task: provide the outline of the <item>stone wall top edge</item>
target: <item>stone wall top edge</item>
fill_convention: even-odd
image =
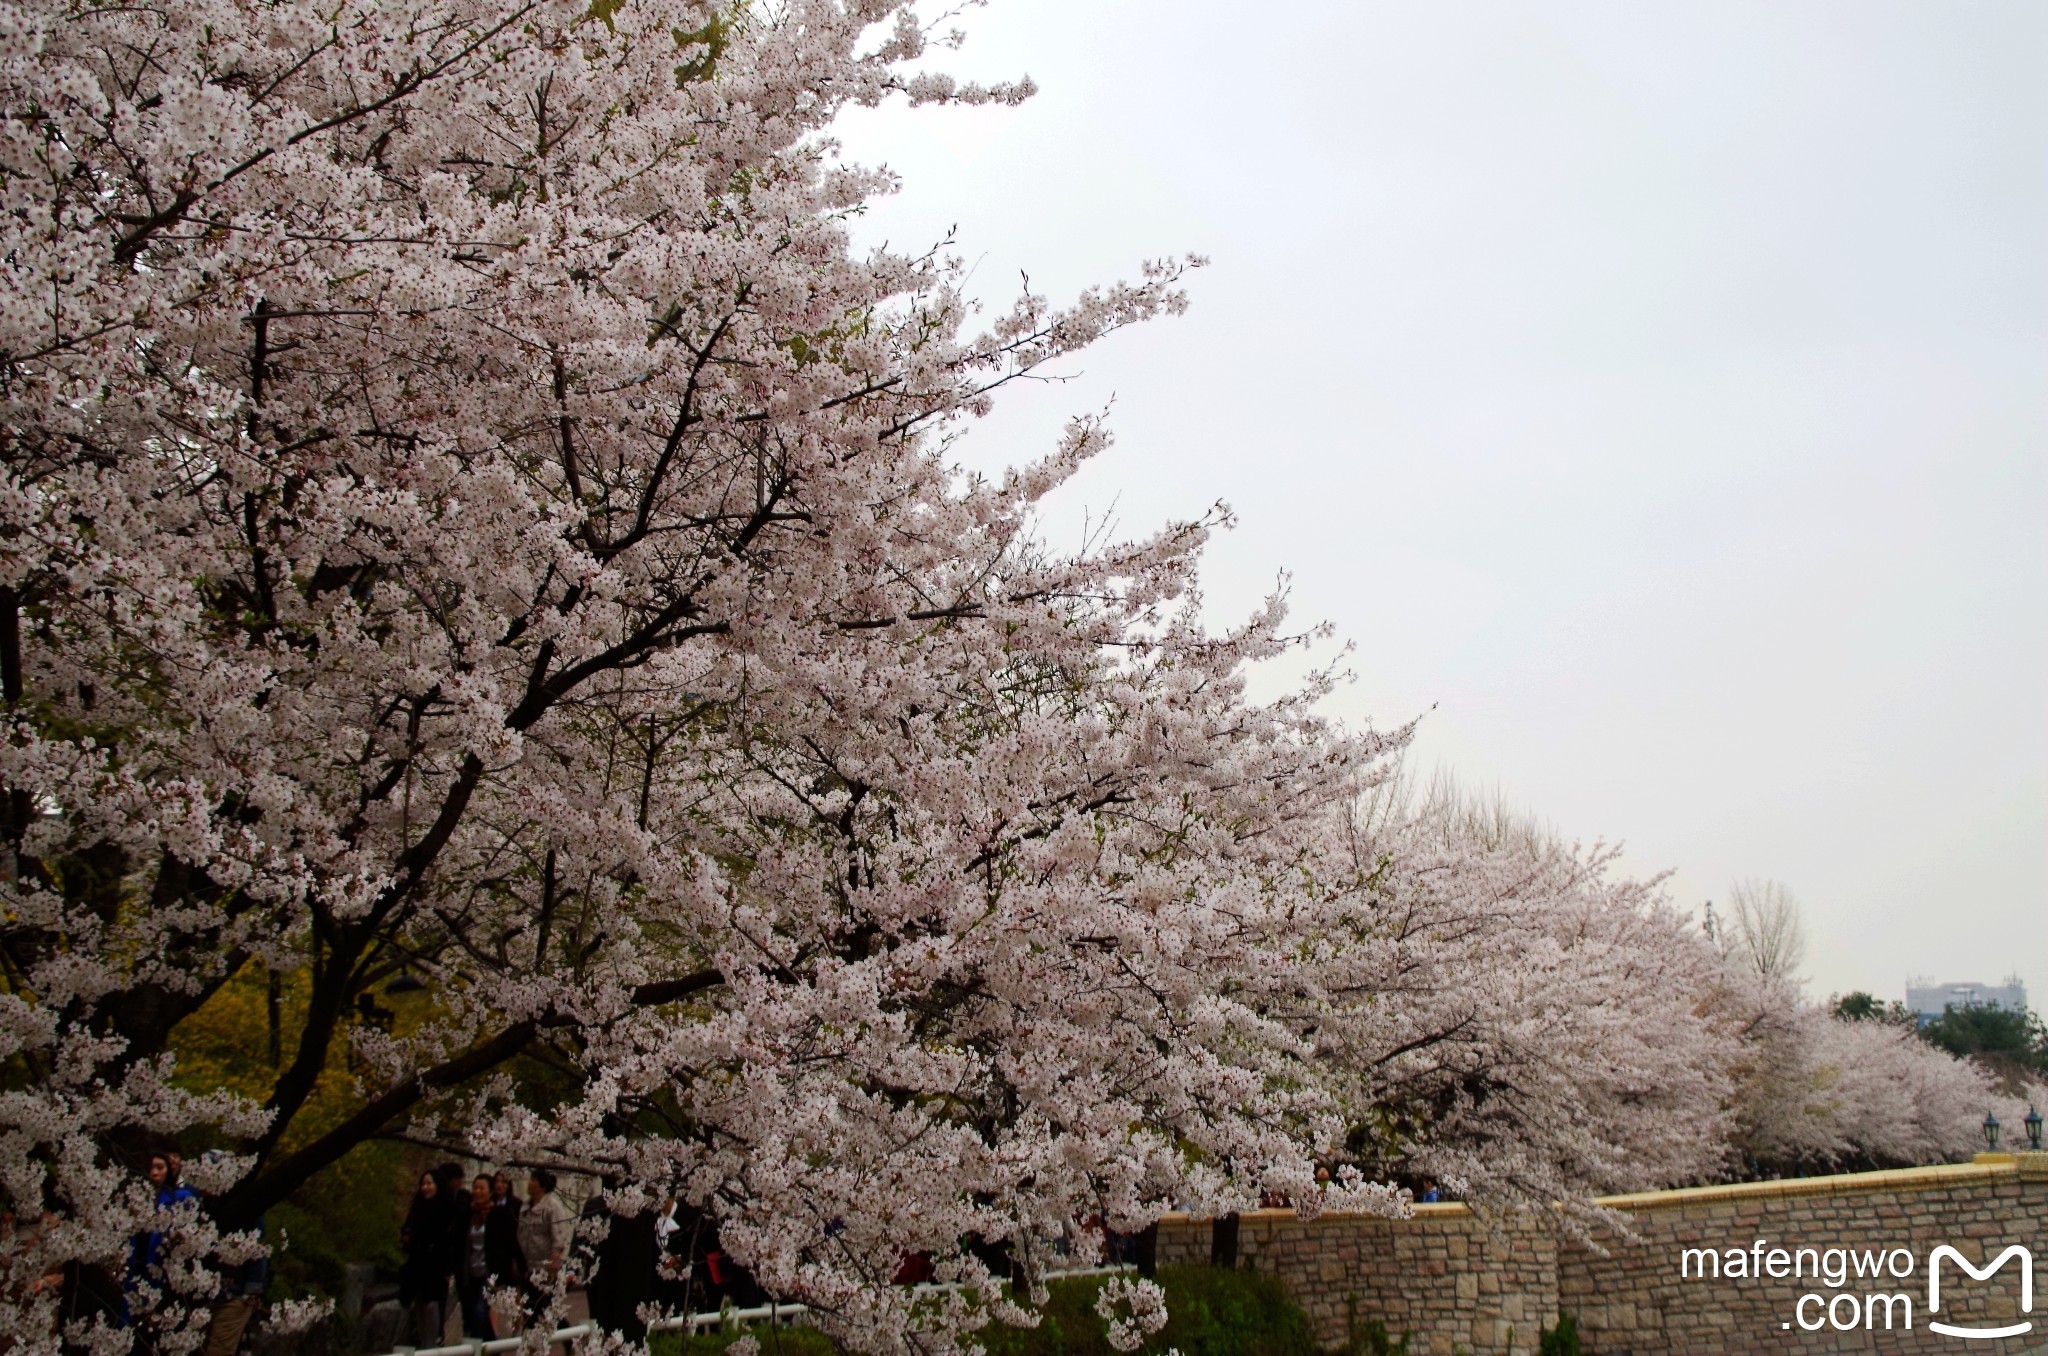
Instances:
[[[1463,1202],[1416,1203],[1411,1209],[1416,1220],[1467,1218],[1474,1212]],[[1304,1222],[1292,1208],[1268,1208],[1238,1213],[1241,1224],[1283,1222],[1287,1221]],[[1317,1217],[1318,1220],[1379,1220],[1391,1223],[1409,1222],[1406,1217],[1396,1218],[1365,1212],[1328,1211]],[[1159,1222],[1163,1225],[1206,1224],[1212,1222],[1212,1217],[1173,1210],[1160,1215]]]
[[[2016,1164],[2008,1163],[1966,1163],[1744,1183],[1732,1183],[1600,1197],[1593,1202],[1600,1207],[1630,1212],[1717,1202],[1817,1196],[1857,1195],[1873,1192],[1926,1190],[1994,1182],[2018,1175]]]
[[[1698,1204],[1822,1196],[1843,1196],[1879,1192],[1927,1190],[1990,1183],[2021,1176],[2020,1166],[2011,1156],[1999,1155],[2004,1161],[1977,1162],[1758,1182],[1720,1184],[1598,1197],[1592,1203],[1601,1208],[1627,1212],[1677,1208]],[[1473,1213],[1463,1202],[1417,1203],[1412,1207],[1414,1220],[1463,1219]],[[1242,1212],[1239,1217],[1244,1223],[1300,1220],[1291,1207]],[[1210,1217],[1169,1211],[1159,1218],[1162,1225],[1206,1224]],[[1384,1219],[1393,1224],[1401,1221],[1364,1212],[1325,1212],[1323,1219]]]

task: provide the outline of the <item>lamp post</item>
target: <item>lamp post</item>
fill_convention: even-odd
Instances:
[[[2037,1109],[2030,1104],[2028,1114],[2023,1121],[2028,1137],[2031,1150],[2037,1152],[2042,1150],[2043,1118]]]
[[[2001,1131],[2001,1127],[1994,1113],[1987,1112],[1982,1127],[1983,1134],[1989,1151],[1997,1152]]]

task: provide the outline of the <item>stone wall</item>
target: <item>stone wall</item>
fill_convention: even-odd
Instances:
[[[2048,1255],[2048,1155],[2028,1155],[2042,1160],[2023,1174],[2012,1156],[1971,1164],[1617,1197],[1605,1202],[1633,1218],[1634,1243],[1606,1238],[1607,1256],[1570,1248],[1559,1257],[1559,1303],[1579,1317],[1586,1352],[1609,1356],[1678,1352],[1733,1356],[1754,1352],[2035,1352],[2048,1344],[2048,1303],[2030,1333],[2005,1340],[1967,1340],[1944,1336],[1927,1327],[1931,1319],[1958,1326],[2001,1327],[2022,1321],[2018,1268],[2012,1264],[1993,1279],[1980,1283],[1945,1263],[1940,1313],[1929,1314],[1927,1262],[1934,1248],[1947,1244],[1980,1266],[2014,1243],[2031,1250],[2037,1285]],[[1839,1288],[1814,1275],[1802,1249],[1844,1248],[1866,1263],[1878,1252],[1905,1251],[1881,1277],[1849,1276]],[[1687,1248],[1721,1252],[1721,1279],[1684,1278]],[[1801,1326],[1821,1323],[1828,1303],[1846,1327],[1852,1306],[1860,1311],[1852,1331]],[[1745,1252],[1741,1278],[1730,1278],[1728,1249]],[[1808,1275],[1771,1275],[1801,1263]],[[1877,1295],[1902,1295],[1903,1301],[1871,1301]]]
[[[1927,1259],[1945,1243],[1979,1267],[2014,1243],[2031,1250],[2039,1284],[2048,1265],[2048,1154],[1984,1155],[1972,1164],[1639,1194],[1600,1201],[1630,1220],[1630,1237],[1601,1233],[1592,1247],[1558,1237],[1531,1216],[1482,1219],[1460,1204],[1419,1206],[1412,1221],[1336,1215],[1305,1223],[1288,1211],[1261,1211],[1239,1218],[1238,1265],[1278,1276],[1302,1304],[1325,1344],[1341,1344],[1352,1324],[1379,1317],[1393,1333],[1411,1332],[1415,1356],[1525,1356],[1562,1308],[1578,1317],[1585,1356],[1748,1356],[1752,1353],[1925,1352],[2048,1353],[2048,1290],[2023,1314],[2016,1265],[1981,1283],[1945,1264],[1939,1314],[1928,1313]],[[1208,1263],[1212,1234],[1209,1222],[1169,1215],[1158,1234],[1158,1261]],[[2024,1336],[1968,1341],[1932,1332],[1929,1319],[1972,1328],[2034,1322]],[[1851,1250],[1841,1286],[1810,1273],[1816,1263],[1839,1271],[1830,1248]],[[1856,1254],[1868,1265],[1874,1250],[1890,1253],[1889,1270],[1876,1277],[1854,1275]],[[1687,1275],[1707,1267],[1702,1249],[1712,1249],[1720,1275]]]
[[[1460,1204],[1417,1205],[1415,1219],[1400,1222],[1341,1214],[1304,1222],[1290,1210],[1261,1211],[1239,1216],[1239,1266],[1278,1277],[1307,1312],[1320,1340],[1332,1346],[1345,1341],[1350,1322],[1380,1318],[1396,1336],[1404,1330],[1441,1340],[1415,1343],[1416,1354],[1461,1346],[1475,1353],[1534,1350],[1538,1326],[1554,1317],[1559,1286],[1557,1249],[1549,1233],[1526,1220],[1499,1220],[1491,1228]],[[1159,1264],[1209,1262],[1212,1235],[1208,1223],[1171,1216],[1162,1223],[1157,1247]]]

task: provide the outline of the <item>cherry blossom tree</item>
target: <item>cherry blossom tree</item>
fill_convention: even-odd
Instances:
[[[1723,959],[1709,1005],[1740,1036],[1740,1054],[1733,1064],[1735,1124],[1732,1145],[1748,1171],[1801,1171],[1908,1166],[1965,1159],[1985,1146],[1980,1128],[1987,1113],[2018,1124],[2028,1103],[2005,1092],[1987,1069],[1923,1042],[1910,1024],[1875,1017],[1859,1020],[1805,999],[1799,975],[1773,960],[1785,952],[1771,941],[1801,935],[1797,912],[1782,887],[1767,893],[1750,888],[1747,905],[1716,925],[1715,941]],[[1779,905],[1759,911],[1759,894]]]
[[[369,1138],[390,1135],[600,1174],[621,1213],[674,1190],[721,1216],[726,1247],[856,1345],[941,1349],[975,1321],[1020,1317],[966,1240],[1000,1241],[1036,1277],[1045,1240],[1088,1212],[1130,1228],[1171,1202],[1222,1211],[1285,1188],[1304,1201],[1348,1121],[1307,1037],[1265,1001],[1306,934],[1293,874],[1397,740],[1339,732],[1314,713],[1323,680],[1270,704],[1246,699],[1244,670],[1289,646],[1279,602],[1220,634],[1201,626],[1194,565],[1213,518],[1065,555],[1033,543],[1032,509],[1106,442],[1085,420],[1044,460],[991,482],[949,470],[944,433],[1004,385],[1122,325],[1180,309],[1179,262],[1057,308],[1034,294],[976,330],[952,259],[850,250],[845,222],[888,178],[838,163],[821,131],[848,103],[1012,100],[1026,93],[907,73],[930,35],[902,0],[298,3],[182,0],[147,8],[32,0],[0,7],[5,477],[0,493],[0,659],[5,679],[1,1183],[12,1206],[50,1222],[7,1256],[3,1328],[26,1352],[58,1349],[54,1300],[23,1281],[56,1265],[117,1276],[131,1235],[168,1230],[164,1265],[127,1281],[127,1322],[73,1320],[67,1338],[111,1354],[142,1332],[169,1353],[197,1343],[218,1263],[267,1210]],[[305,986],[269,1087],[247,1099],[178,1083],[176,1033],[230,986],[267,972]],[[152,1141],[195,1126],[228,1151],[205,1169],[206,1220],[160,1209],[132,1176]],[[970,1290],[918,1299],[886,1284],[909,1250]],[[308,1109],[342,1056],[358,1081],[351,1112],[322,1120]],[[404,1023],[369,1020],[397,976],[425,985]],[[1348,1180],[1316,1202],[1392,1210],[1395,1195]]]
[[[1353,1144],[1378,1175],[1438,1178],[1484,1205],[1574,1203],[1596,1193],[1679,1185],[1754,1172],[1906,1166],[1964,1159],[1981,1148],[1985,1114],[2015,1126],[2048,1095],[2036,1087],[2002,1088],[1993,1072],[1922,1042],[1908,1025],[1842,1019],[1805,999],[1797,967],[1801,922],[1790,892],[1772,882],[1738,887],[1738,907],[1703,930],[1663,899],[1658,883],[1618,876],[1612,848],[1577,846],[1495,797],[1476,796],[1441,778],[1420,791],[1395,778],[1350,805],[1318,879],[1349,899],[1338,946],[1327,936],[1319,976],[1331,1001],[1318,1035],[1342,1072],[1345,1103],[1364,1110]]]
[[[1573,844],[1495,798],[1476,797],[1441,777],[1420,794],[1394,781],[1372,791],[1348,813],[1337,851],[1357,889],[1353,926],[1369,944],[1335,956],[1324,967],[1338,1004],[1323,1036],[1343,1071],[1347,1102],[1369,1109],[1354,1140],[1369,1161],[1387,1173],[1439,1178],[1467,1199],[1545,1209],[1597,1193],[1662,1187],[1716,1176],[1725,1162],[1731,1070],[1740,1052],[1733,1032],[1703,1003],[1717,970],[1716,957],[1690,920],[1663,897],[1660,880],[1632,880],[1616,873],[1614,848]]]
[[[1980,1126],[1986,1113],[1997,1111],[2002,1119],[2016,1104],[1999,1092],[1986,1071],[1926,1044],[1909,1028],[1881,1022],[1842,1020],[1817,1006],[1796,1001],[1767,1015],[1752,1029],[1749,1060],[1740,1079],[1739,1149],[1754,1163],[1776,1171],[1901,1166],[1965,1159],[1984,1147]]]

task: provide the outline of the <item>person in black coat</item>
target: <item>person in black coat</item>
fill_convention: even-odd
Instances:
[[[400,1241],[404,1259],[399,1276],[401,1306],[411,1320],[415,1346],[432,1347],[441,1345],[443,1310],[449,1282],[446,1264],[447,1202],[443,1199],[438,1179],[431,1173],[423,1173],[401,1229]]]
[[[490,1183],[491,1201],[486,1219],[486,1264],[494,1284],[523,1286],[528,1278],[528,1267],[518,1241],[518,1218],[521,1202],[510,1192],[510,1176],[501,1172]]]
[[[495,1336],[489,1302],[489,1291],[492,1284],[489,1219],[492,1204],[490,1177],[481,1175],[475,1178],[461,1217],[463,1246],[459,1267],[456,1273],[456,1287],[460,1299],[464,1337],[488,1340]]]
[[[460,1293],[458,1278],[463,1268],[470,1211],[470,1190],[465,1172],[460,1163],[442,1162],[433,1172],[439,1187],[437,1199],[443,1202],[441,1272],[444,1278],[444,1291],[441,1306],[445,1324],[447,1316],[458,1312]]]
[[[643,1340],[647,1332],[639,1308],[655,1298],[657,1247],[654,1211],[629,1216],[612,1215],[599,1195],[594,1195],[585,1207],[585,1215],[605,1218],[609,1224],[603,1240],[595,1247],[595,1273],[590,1280],[587,1291],[591,1321],[634,1342]]]

